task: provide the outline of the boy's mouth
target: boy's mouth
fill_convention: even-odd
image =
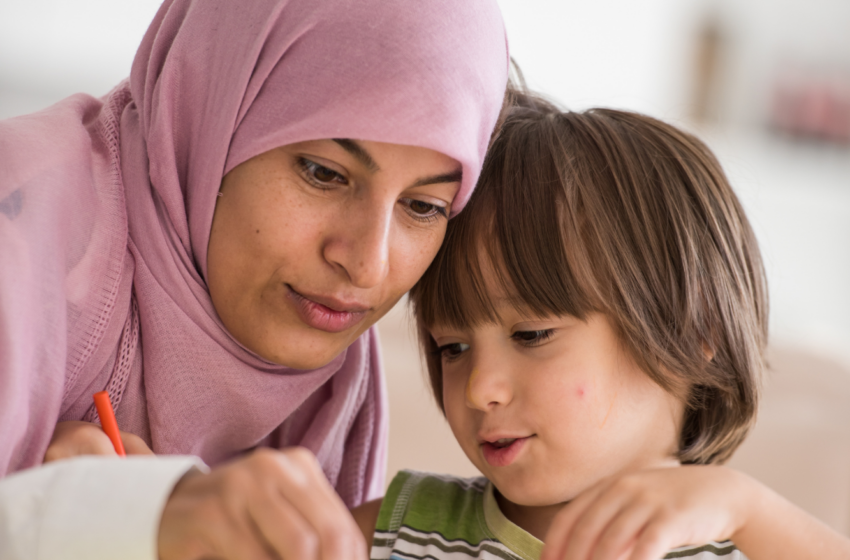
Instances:
[[[481,445],[482,453],[488,464],[494,467],[502,467],[507,466],[514,462],[524,448],[526,443],[532,436],[527,437],[513,438],[500,438],[493,441],[484,441]]]

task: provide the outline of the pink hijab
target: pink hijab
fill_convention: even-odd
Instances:
[[[266,362],[237,343],[220,324],[206,288],[206,255],[216,196],[223,175],[237,165],[274,147],[304,140],[343,137],[421,146],[444,152],[463,164],[463,183],[454,207],[460,210],[472,192],[502,100],[508,63],[503,25],[495,0],[166,0],[143,39],[128,80],[101,100],[78,94],[37,114],[0,121],[0,475],[39,464],[58,420],[96,419],[90,395],[109,388],[121,428],[142,436],[157,453],[196,454],[212,465],[257,446],[303,445],[311,449],[349,506],[383,491],[386,432],[386,408],[376,332],[372,328],[328,365],[308,372]]]

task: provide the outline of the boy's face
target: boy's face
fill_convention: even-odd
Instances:
[[[548,506],[568,501],[603,478],[637,469],[679,464],[675,458],[684,405],[655,383],[637,366],[623,346],[605,314],[590,314],[586,323],[572,316],[539,318],[519,312],[505,299],[504,305],[497,306],[502,321],[466,330],[437,327],[430,330],[441,351],[443,375],[443,398],[447,419],[464,452],[506,499],[520,506]]]

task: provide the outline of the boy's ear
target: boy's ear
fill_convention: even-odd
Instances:
[[[713,349],[710,347],[708,345],[704,340],[702,343],[702,349],[703,353],[705,356],[706,360],[710,362],[713,358],[715,353]]]

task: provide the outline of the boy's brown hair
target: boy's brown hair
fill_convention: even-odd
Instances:
[[[427,327],[440,324],[462,329],[497,319],[495,307],[485,288],[480,251],[495,270],[499,283],[531,312],[541,315],[572,315],[584,320],[592,311],[606,314],[640,367],[661,386],[687,403],[678,456],[683,463],[721,463],[728,459],[754,423],[767,334],[768,308],[766,281],[756,239],[739,202],[714,156],[700,140],[661,121],[635,113],[606,109],[567,113],[534,96],[521,94],[490,149],[477,188],[464,212],[449,223],[446,239],[432,265],[410,293],[434,395],[442,409],[442,362]]]

